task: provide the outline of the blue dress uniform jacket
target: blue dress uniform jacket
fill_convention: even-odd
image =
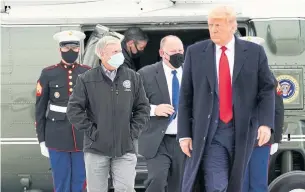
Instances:
[[[60,63],[55,65],[50,66],[43,69],[37,82],[36,95],[35,117],[36,131],[39,143],[45,141],[46,147],[60,151],[65,151],[69,152],[78,151],[82,151],[83,145],[83,133],[76,130],[66,117],[66,109],[69,98],[72,92],[78,76],[91,68],[86,65],[79,64],[67,65],[63,63]]]

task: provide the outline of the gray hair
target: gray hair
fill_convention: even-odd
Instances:
[[[115,37],[111,36],[105,36],[101,38],[97,43],[95,49],[95,53],[100,59],[101,55],[100,54],[101,52],[107,45],[112,44],[120,44],[121,42],[121,40]]]
[[[172,35],[168,35],[164,37],[163,37],[160,42],[160,48],[163,48],[165,44],[165,43],[169,38],[176,39],[177,39],[182,42],[180,38],[178,36]]]

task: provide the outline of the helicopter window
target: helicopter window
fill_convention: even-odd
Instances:
[[[270,55],[279,56],[299,56],[305,54],[305,20],[273,20],[269,21],[259,21],[255,22],[255,26],[256,30],[258,36],[263,37],[266,41],[266,45],[265,43],[266,48]]]

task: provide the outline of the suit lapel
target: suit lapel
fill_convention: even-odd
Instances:
[[[172,103],[170,101],[170,97],[169,95],[167,82],[164,70],[162,63],[163,62],[159,62],[157,65],[156,76],[155,76],[160,90],[163,97],[161,98],[164,98],[164,102],[168,104]]]
[[[233,74],[232,85],[235,82],[240,72],[243,65],[244,65],[247,54],[245,53],[247,49],[243,41],[239,40],[238,37],[235,37],[235,53]]]
[[[201,54],[203,54],[199,57],[202,58],[202,63],[204,72],[206,75],[212,91],[215,91],[216,73],[216,69],[215,54],[215,47],[211,40],[210,43],[205,48]],[[211,56],[212,54],[212,58]]]

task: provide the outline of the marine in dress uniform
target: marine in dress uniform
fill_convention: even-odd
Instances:
[[[243,188],[243,192],[268,192],[268,177],[269,157],[277,151],[278,145],[281,141],[282,137],[284,117],[284,107],[281,90],[275,77],[273,76],[274,81],[275,105],[275,116],[274,129],[273,133],[269,142],[262,146],[258,146],[257,142],[253,151],[245,173]],[[264,43],[264,39],[257,37],[242,37],[241,39],[247,40],[255,43],[260,44]]]
[[[66,112],[68,100],[73,90],[77,77],[89,69],[91,68],[85,65],[79,64],[76,61],[79,55],[80,43],[85,37],[84,33],[77,31],[62,31],[54,35],[53,38],[59,42],[61,57],[62,55],[62,60],[57,64],[44,68],[37,82],[36,93],[36,104],[35,109],[36,127],[36,131],[41,150],[42,155],[49,157],[53,176],[54,192],[81,192],[85,187],[85,169],[83,151],[83,133],[76,130],[66,117]]]

